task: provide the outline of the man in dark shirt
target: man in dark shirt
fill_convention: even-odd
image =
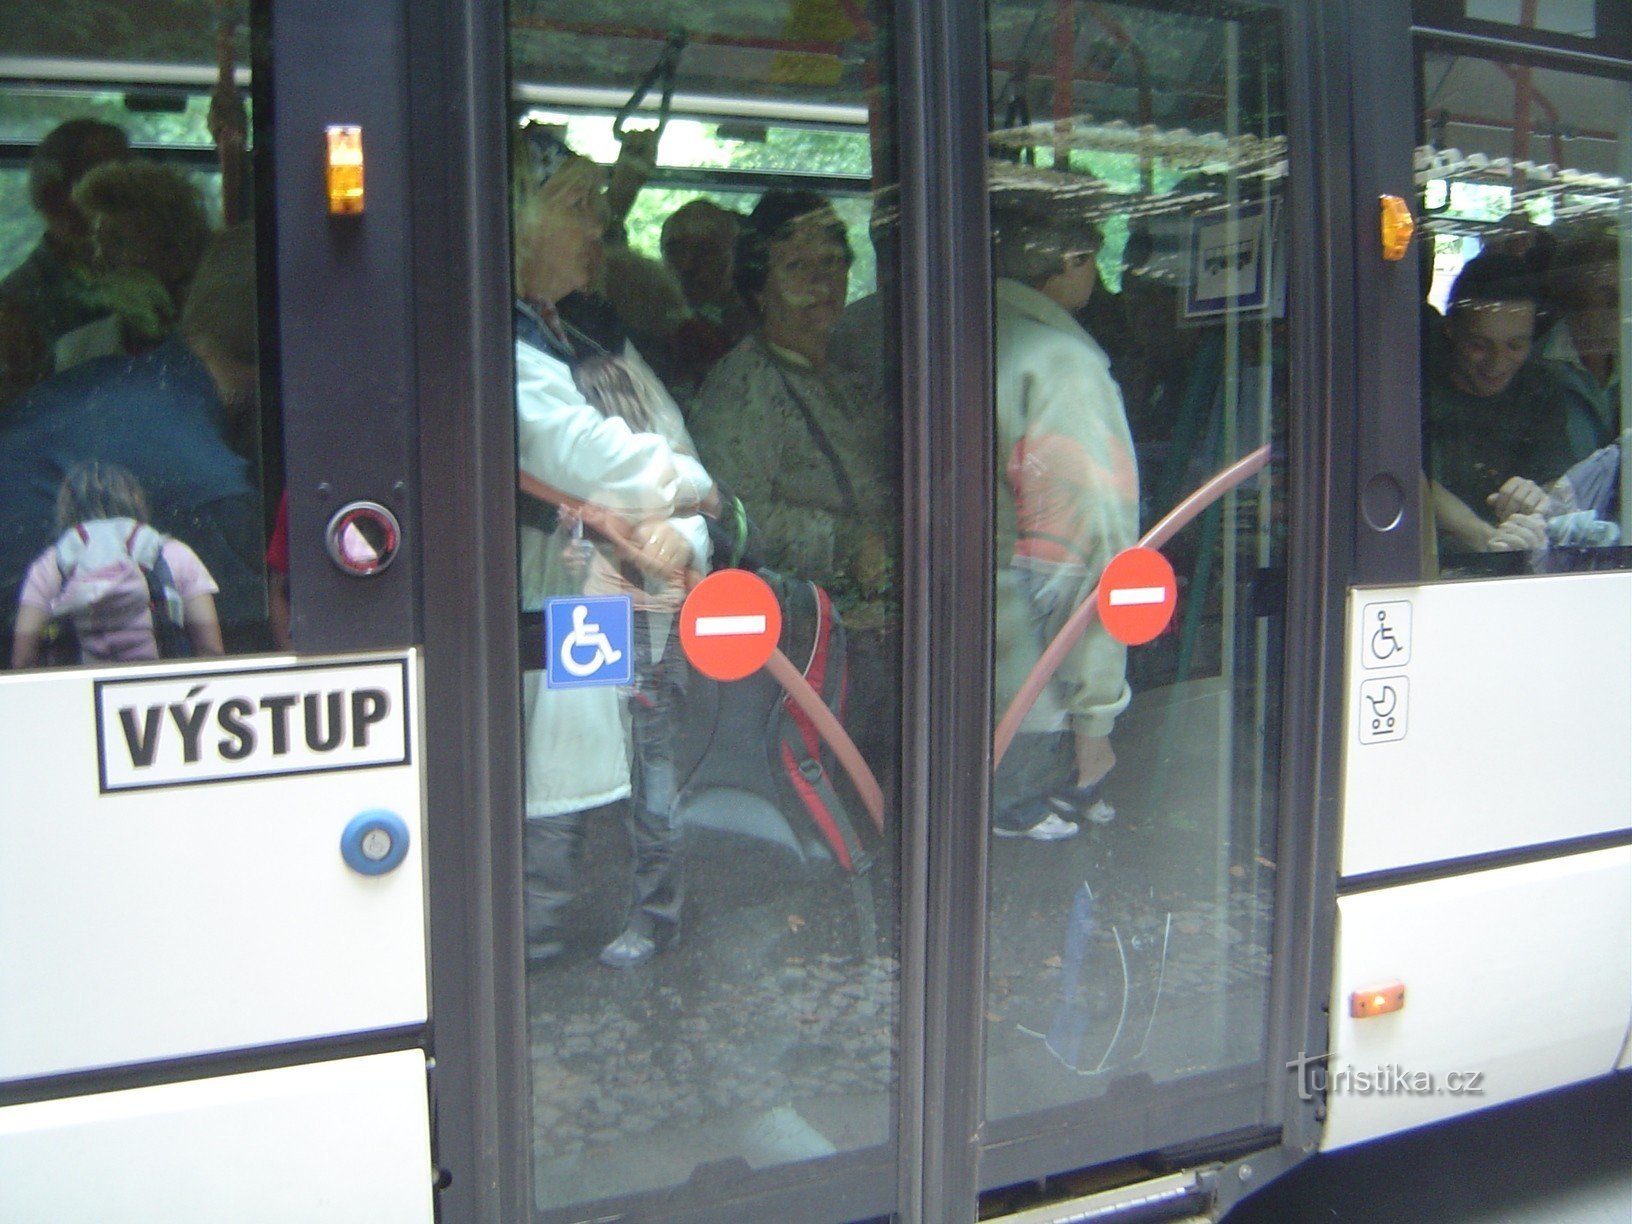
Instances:
[[[1444,552],[1486,552],[1499,526],[1488,521],[1490,500],[1510,477],[1521,476],[1543,485],[1558,478],[1573,463],[1564,404],[1555,380],[1531,358],[1540,306],[1540,287],[1519,258],[1487,251],[1468,263],[1453,286],[1445,327],[1445,344],[1430,361],[1427,383],[1426,459]]]
[[[129,156],[128,140],[120,128],[94,119],[74,119],[59,125],[36,146],[29,165],[30,200],[46,229],[31,253],[0,281],[0,406],[48,375],[53,367],[53,347],[64,334],[109,313],[91,272],[93,246],[89,222],[70,196],[82,176],[101,164]]]

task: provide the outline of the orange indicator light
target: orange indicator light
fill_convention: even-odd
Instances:
[[[1405,1002],[1405,987],[1403,982],[1390,982],[1376,985],[1353,992],[1350,997],[1350,1018],[1367,1018],[1402,1010]]]
[[[327,148],[326,165],[326,181],[329,215],[360,215],[364,210],[364,162],[361,127],[354,125],[329,125],[325,130]]]
[[[1416,229],[1416,223],[1406,202],[1401,196],[1385,194],[1380,197],[1382,254],[1385,260],[1398,261],[1404,258]]]

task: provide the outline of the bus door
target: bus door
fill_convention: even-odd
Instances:
[[[1277,1146],[1288,1126],[1279,1009],[1290,1009],[1299,958],[1277,944],[1277,906],[1301,901],[1282,853],[1286,607],[1312,598],[1290,579],[1292,452],[1319,432],[1291,410],[1315,326],[1294,295],[1313,196],[1296,188],[1311,123],[1287,81],[1308,32],[1271,5],[995,4],[980,38],[954,6],[767,4],[725,7],[621,4],[614,19],[527,3],[440,36],[437,83],[469,111],[422,114],[424,155],[477,130],[470,162],[423,189],[469,225],[417,219],[439,329],[422,328],[426,486],[460,490],[425,521],[446,543],[424,554],[431,805],[458,832],[432,833],[432,972],[445,1207],[459,1213],[489,1201],[517,1218],[961,1219],[1194,1167]],[[1204,1208],[1213,1182],[1183,1171],[1164,1189],[1175,1211]],[[471,954],[471,930],[493,930],[490,965]]]
[[[1628,234],[1626,183],[1632,164],[1632,33],[1624,4],[1469,3],[1368,5],[1358,21],[1357,111],[1375,119],[1357,141],[1356,199],[1393,194],[1418,217],[1418,239],[1389,256],[1376,228],[1364,233],[1356,272],[1360,352],[1395,355],[1360,370],[1359,479],[1365,487],[1346,637],[1344,788],[1331,1058],[1309,1087],[1330,1097],[1325,1143],[1336,1146],[1531,1094],[1624,1066],[1632,988],[1632,775],[1625,754],[1632,686],[1622,647],[1630,624],[1625,469]],[[1499,1016],[1484,1005],[1506,983],[1524,982],[1522,1005]]]
[[[1308,336],[1316,282],[1306,237],[1316,182],[1302,142],[1317,119],[1289,73],[1302,72],[1302,17],[1268,5],[994,4],[987,13],[990,131],[986,166],[994,297],[993,620],[991,836],[967,851],[984,865],[984,986],[958,1038],[979,1051],[976,1184],[986,1209],[1022,1210],[1039,1199],[1035,1179],[1129,1158],[1152,1170],[1218,1164],[1295,1139],[1307,1119],[1283,1104],[1286,989],[1302,954],[1292,942],[1314,801],[1303,770],[1282,772],[1285,717],[1304,700],[1287,675],[1316,623],[1317,561],[1288,569],[1318,503],[1319,475],[1294,460],[1320,427]],[[1184,1181],[1163,1186],[1173,1211],[1194,1210],[1211,1195]],[[1230,1186],[1252,1185],[1251,1162],[1231,1169]],[[1304,759],[1314,742],[1293,732],[1290,747]],[[1289,637],[1288,600],[1304,611]],[[1055,1195],[1083,1182],[1056,1176]]]
[[[0,1214],[11,1220],[262,1219],[430,1220],[432,1173],[427,1089],[421,667],[413,636],[412,407],[390,345],[406,332],[399,45],[379,12],[351,6],[337,31],[297,3],[249,10],[158,0],[137,6],[87,3],[9,20],[0,58],[4,281],[0,283],[0,542],[6,671],[0,677],[4,803],[0,805]]]

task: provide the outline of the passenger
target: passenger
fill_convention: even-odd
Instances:
[[[114,125],[92,119],[72,119],[60,125],[43,138],[29,159],[28,180],[30,202],[45,224],[44,234],[29,255],[0,282],[0,407],[53,372],[53,348],[62,335],[109,313],[92,275],[93,249],[89,223],[72,198],[73,188],[87,172],[104,163],[129,156],[126,134]]]
[[[996,386],[998,464],[995,699],[1000,712],[1013,699],[1045,648],[1094,587],[1108,560],[1135,542],[1138,528],[1138,473],[1130,430],[1106,354],[1072,317],[1086,306],[1098,282],[1099,228],[1081,212],[1038,189],[1019,186],[993,192],[994,260],[997,275]],[[1125,648],[1096,623],[1087,629],[1024,721],[993,779],[993,828],[998,836],[1050,841],[1073,837],[1081,828],[1066,816],[1108,817],[1095,792],[1116,762],[1110,739],[1116,718],[1129,703]]]
[[[722,359],[705,380],[693,411],[691,428],[707,467],[741,499],[758,532],[752,551],[767,567],[826,586],[846,624],[849,671],[847,723],[858,748],[889,788],[898,728],[898,619],[894,591],[899,515],[896,499],[899,445],[892,408],[869,397],[866,383],[832,363],[830,341],[846,299],[851,252],[843,222],[826,199],[808,191],[776,190],[766,192],[745,223],[735,260],[738,291],[760,311],[761,325]]]
[[[576,325],[582,317],[593,335],[596,298],[610,308],[619,350],[627,338],[668,388],[696,387],[688,368],[681,338],[691,316],[678,283],[664,264],[641,254],[622,243],[608,243],[592,293],[572,295],[560,305],[563,316]]]
[[[136,354],[154,347],[174,330],[190,282],[211,235],[201,191],[183,174],[172,167],[144,161],[127,160],[101,165],[86,175],[74,190],[73,198],[91,224],[99,288],[112,313],[62,336],[55,348],[55,368],[62,371],[90,358],[118,353]]]
[[[641,964],[675,938],[683,902],[680,836],[675,817],[670,696],[681,661],[671,631],[679,571],[707,563],[707,527],[691,510],[701,502],[713,503],[712,481],[690,453],[678,412],[632,348],[604,342],[561,318],[555,303],[589,286],[596,269],[605,219],[602,172],[541,125],[520,128],[513,150],[514,219],[516,238],[518,455],[522,472],[613,514],[629,526],[641,574],[619,578],[606,550],[590,545],[583,520],[563,514],[553,528],[522,527],[520,586],[524,609],[539,609],[548,597],[626,589],[644,606],[634,625],[637,699],[629,703],[635,762],[633,787],[621,699],[615,688],[548,689],[536,671],[524,676],[526,756],[525,847],[527,956],[530,963],[545,962],[563,953],[564,918],[574,896],[586,821],[597,808],[622,800],[633,852],[631,904],[624,931],[601,951],[601,962],[618,968]]]
[[[1442,554],[1488,551],[1495,525],[1483,517],[1492,496],[1515,474],[1537,481],[1556,480],[1574,461],[1568,437],[1565,404],[1556,382],[1531,357],[1541,300],[1539,286],[1520,257],[1494,252],[1481,254],[1465,266],[1449,294],[1443,358],[1427,368],[1426,466],[1431,481]]]
[[[264,541],[261,502],[248,460],[228,442],[255,420],[257,307],[253,235],[243,227],[220,235],[199,267],[176,335],[141,357],[103,357],[53,377],[18,400],[0,421],[0,592],[15,593],[29,563],[49,540],[58,486],[67,472],[84,461],[113,462],[128,468],[149,497],[156,529],[189,542],[219,586],[217,610],[228,647],[236,651],[265,648],[266,597],[262,566]]]
[[[761,325],[716,366],[702,387],[691,424],[700,452],[711,470],[742,499],[763,538],[756,551],[771,568],[827,583],[847,615],[888,590],[891,579],[895,457],[888,434],[888,414],[830,361],[830,339],[845,303],[851,253],[843,223],[825,198],[810,192],[777,189],[766,193],[747,220],[737,254],[736,273],[740,294],[760,310]]]
[[[75,465],[64,477],[56,499],[55,530],[59,537],[30,567],[19,596],[12,652],[12,668],[34,667],[41,659],[41,636],[54,617],[72,621],[79,655],[67,663],[148,660],[160,657],[158,628],[145,584],[110,608],[106,589],[92,594],[74,586],[72,565],[64,566],[70,547],[84,566],[95,556],[98,537],[150,570],[161,556],[171,585],[182,604],[178,621],[196,655],[222,655],[224,651],[213,596],[219,589],[196,553],[183,542],[153,531],[145,493],[130,472],[115,463],[92,462]]]
[[[1567,406],[1570,443],[1576,459],[1615,442],[1621,427],[1621,382],[1619,356],[1621,326],[1619,242],[1613,233],[1602,230],[1567,236],[1557,249],[1545,280],[1549,299],[1562,317],[1549,330],[1541,346],[1540,361],[1562,387]]]
[[[692,346],[691,361],[699,379],[755,326],[754,312],[738,293],[735,282],[735,251],[742,223],[741,215],[702,198],[685,203],[665,220],[661,233],[662,258],[677,278],[694,320],[683,338]]]

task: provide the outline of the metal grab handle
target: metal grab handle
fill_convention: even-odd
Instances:
[[[656,82],[661,78],[662,88],[658,117],[657,135],[661,137],[669,117],[679,59],[688,42],[688,36],[684,28],[678,28],[670,33],[657,60],[640,81],[629,99],[617,113],[613,126],[613,136],[621,142],[627,121]]]

